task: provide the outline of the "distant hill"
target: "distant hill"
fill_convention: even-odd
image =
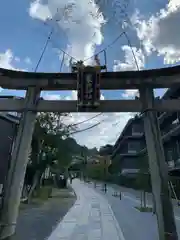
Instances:
[[[107,145],[100,147],[99,152],[100,155],[102,156],[107,155],[111,155],[113,151],[113,145],[107,144]]]
[[[89,149],[88,147],[84,146],[78,144],[74,138],[70,137],[69,137],[64,140],[63,141],[64,148],[65,146],[67,150],[67,147],[71,153],[72,152],[75,156],[75,154],[80,154],[93,155],[98,154],[98,152],[97,148],[95,148]]]

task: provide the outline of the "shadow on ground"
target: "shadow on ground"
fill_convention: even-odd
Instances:
[[[74,203],[76,199],[74,194],[71,189],[53,189],[52,197],[45,201],[42,201],[42,199],[34,199],[32,203],[27,205],[28,204],[21,204],[20,211],[17,224],[16,233],[13,240],[43,240],[47,238],[51,233],[56,226],[58,222],[62,220],[62,219],[70,208],[71,208]]]

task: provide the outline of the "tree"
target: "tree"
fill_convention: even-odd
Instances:
[[[113,151],[113,146],[109,144],[106,145],[101,147],[100,146],[99,154],[103,156],[107,155],[111,155]]]
[[[26,188],[28,192],[28,199],[30,200],[33,193],[40,185],[42,176],[48,166],[56,173],[62,171],[66,173],[72,159],[72,155],[81,154],[84,156],[88,154],[89,150],[87,147],[78,145],[74,139],[70,137],[73,134],[80,132],[85,131],[92,128],[96,126],[101,123],[93,125],[92,126],[82,130],[78,130],[77,128],[80,123],[74,124],[66,124],[66,117],[69,115],[66,113],[61,114],[57,113],[40,113],[37,118],[31,146],[31,151],[30,158],[26,173],[25,180],[24,188]],[[95,152],[98,150],[96,148],[91,150]]]
[[[68,147],[66,138],[68,137],[70,132],[75,130],[76,126],[66,125],[63,120],[63,117],[67,116],[67,114],[51,113],[40,113],[36,120],[35,128],[31,145],[31,151],[30,160],[27,168],[25,180],[25,185],[28,191],[28,199],[30,200],[33,193],[36,188],[40,185],[40,181],[43,174],[47,167],[53,165],[55,161],[60,162],[60,159],[65,161],[70,161],[70,151]],[[62,162],[61,166],[66,163]],[[61,167],[59,163],[58,166]],[[65,142],[66,141],[66,145]]]
[[[108,168],[107,161],[106,162],[104,158],[101,159],[101,160],[97,162],[89,163],[87,167],[87,176],[90,178],[103,181],[106,181],[108,176],[108,170],[107,172]]]

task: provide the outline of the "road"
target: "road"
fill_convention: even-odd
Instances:
[[[96,190],[98,192],[104,195],[107,199],[110,204],[116,218],[119,224],[125,238],[125,240],[130,240],[135,239],[142,240],[146,239],[147,240],[159,240],[158,236],[156,216],[151,213],[142,213],[134,207],[140,206],[140,192],[132,189],[121,188],[122,194],[122,201],[117,197],[112,196],[114,192],[114,187],[108,185],[108,190],[106,194],[101,192],[101,186],[102,185],[98,184]],[[180,206],[179,208],[174,204],[174,210],[178,235],[180,240]],[[147,201],[150,206],[151,204],[151,196],[152,195],[148,194]],[[87,185],[93,187],[92,183]]]

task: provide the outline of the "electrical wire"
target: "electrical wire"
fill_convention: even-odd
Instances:
[[[70,135],[72,135],[78,133],[83,132],[87,130],[91,129],[101,124],[101,122],[99,122],[87,128],[75,131],[70,133]]]
[[[81,124],[82,124],[96,118],[97,117],[103,114],[104,113],[100,113],[98,114],[97,114],[94,116],[85,120],[71,125],[71,126],[75,126]]]

